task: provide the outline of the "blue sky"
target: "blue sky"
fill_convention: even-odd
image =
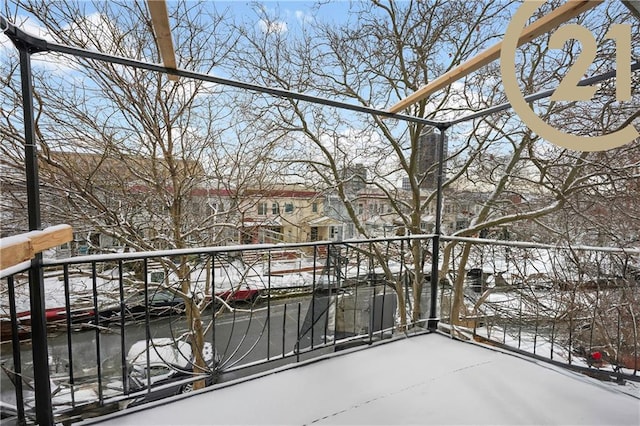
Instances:
[[[334,19],[344,15],[350,6],[350,1],[325,1],[320,7],[316,7],[318,2],[310,1],[266,1],[260,2],[240,1],[222,1],[212,0],[211,2],[215,4],[218,9],[228,7],[234,11],[239,16],[244,14],[248,15],[252,15],[252,10],[261,5],[268,10],[276,12],[277,11],[281,12],[281,16],[287,16],[296,19],[301,19],[300,13],[304,16],[330,17]],[[170,8],[171,1],[167,2]]]

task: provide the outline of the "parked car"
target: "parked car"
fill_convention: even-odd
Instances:
[[[148,309],[150,317],[156,317],[167,316],[173,314],[182,314],[185,310],[185,301],[174,293],[167,290],[156,290],[149,292],[147,305],[144,302],[144,293],[136,294],[125,301],[125,309],[123,314],[127,320],[134,320],[143,319],[146,315]],[[99,313],[101,321],[110,321],[119,320],[121,313],[121,308],[119,304],[101,309]]]
[[[138,341],[132,345],[127,354],[129,392],[133,392],[151,387],[151,392],[136,400],[134,403],[147,402],[183,393],[187,393],[193,390],[194,382],[183,383],[184,379],[193,376],[195,357],[192,351],[191,344],[182,340],[175,340],[171,338],[155,338],[150,340],[148,346],[145,340]],[[207,385],[211,385],[215,380],[215,374],[216,368],[220,361],[211,344],[212,343],[205,342],[202,353],[208,372],[201,375]],[[169,385],[176,384],[172,386],[160,386]],[[147,357],[149,362],[147,366]]]
[[[252,287],[248,285],[245,285],[232,289],[215,292],[216,296],[228,303],[237,302],[253,303],[262,295],[262,290],[257,288]]]

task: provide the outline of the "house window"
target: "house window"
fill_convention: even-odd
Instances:
[[[272,214],[274,215],[278,215],[279,213],[279,204],[277,203],[272,203]]]
[[[285,212],[288,213],[292,213],[294,211],[294,207],[293,203],[285,203]]]
[[[312,203],[312,211],[313,213],[317,213],[318,211],[318,206],[317,202],[313,202],[315,203]]]
[[[319,235],[318,231],[318,227],[311,227],[310,232],[310,241],[318,241],[318,235]]]
[[[331,226],[330,229],[330,239],[335,241],[335,240],[339,239],[340,235],[340,228],[336,226]]]
[[[361,203],[359,204],[358,205],[358,214],[361,215],[363,214],[364,208],[363,204]]]
[[[165,280],[165,275],[163,271],[152,271],[154,272],[150,272],[150,274],[149,278],[151,283],[163,283]]]
[[[266,215],[267,213],[267,203],[265,202],[261,202],[259,203],[258,204],[258,215]]]

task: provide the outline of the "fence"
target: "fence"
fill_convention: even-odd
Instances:
[[[451,257],[450,280],[440,284],[441,322],[453,324],[453,329],[484,342],[495,344],[540,358],[573,367],[603,379],[621,380],[625,378],[638,379],[637,373],[640,363],[638,308],[640,304],[640,251],[636,249],[582,247],[556,247],[537,244],[448,238],[450,243],[456,242],[457,247]],[[463,291],[459,293],[463,302],[454,322],[451,318],[455,303],[455,281],[464,282]],[[471,246],[464,268],[460,270],[465,243]]]
[[[43,261],[51,399],[55,422],[71,422],[176,394],[189,392],[195,387],[216,383],[359,344],[367,344],[398,332],[398,298],[413,306],[411,245],[427,245],[431,239],[392,239],[294,245],[258,245],[89,256]],[[34,364],[31,351],[29,269],[17,267],[2,271],[2,402],[16,408],[15,416],[22,422],[35,422]],[[415,324],[410,321],[401,327],[403,332],[423,324],[424,312]]]
[[[253,245],[91,256],[43,261],[46,301],[47,338],[52,407],[55,421],[68,423],[232,379],[357,345],[424,330],[430,314],[430,235],[400,238],[282,245]],[[640,300],[640,251],[582,247],[564,248],[525,243],[442,237],[443,263],[447,271],[439,281],[438,312],[441,326],[460,336],[504,347],[614,380],[638,379],[638,325],[636,309]],[[34,364],[30,340],[29,269],[20,266],[2,271],[2,402],[15,407],[15,415],[20,422],[35,422],[33,378]]]

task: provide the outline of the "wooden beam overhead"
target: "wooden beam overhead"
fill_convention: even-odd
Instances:
[[[499,58],[501,53],[502,41],[485,50],[430,82],[409,96],[401,100],[390,108],[389,112],[396,113],[406,109],[411,105],[424,99],[433,93],[447,86]],[[569,1],[525,28],[518,41],[518,46],[522,45],[551,30],[572,18],[602,3],[605,0],[569,0]]]
[[[177,67],[174,48],[172,40],[171,29],[169,22],[167,6],[165,0],[147,0],[147,4],[150,12],[153,28],[159,50],[165,67],[171,69],[175,70]],[[168,73],[168,78],[173,81],[177,81],[179,76]]]

